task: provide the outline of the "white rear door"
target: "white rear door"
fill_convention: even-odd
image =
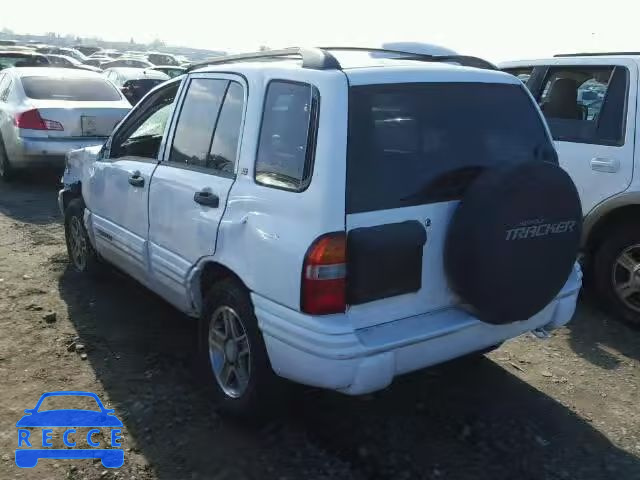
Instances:
[[[632,180],[636,121],[636,100],[638,79],[637,64],[629,59],[608,60],[604,62],[596,57],[589,59],[561,59],[567,64],[536,68],[547,70],[543,81],[535,93],[555,140],[561,166],[571,175],[578,189],[585,215],[601,202],[627,189]]]
[[[189,308],[186,284],[189,271],[200,258],[215,253],[218,228],[225,208],[229,191],[235,179],[236,161],[245,106],[246,86],[241,78],[233,75],[196,74],[189,77],[183,91],[166,147],[163,160],[154,173],[151,184],[149,206],[149,230],[151,275],[155,290],[184,311]]]

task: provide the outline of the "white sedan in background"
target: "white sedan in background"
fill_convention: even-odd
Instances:
[[[10,181],[15,171],[35,167],[63,168],[66,153],[73,149],[102,144],[120,121],[131,110],[131,105],[117,88],[100,74],[88,71],[63,68],[35,68],[26,67],[5,69],[0,72],[0,177],[5,181]]]

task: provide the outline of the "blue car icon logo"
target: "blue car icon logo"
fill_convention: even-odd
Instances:
[[[43,394],[34,408],[25,410],[26,415],[21,418],[16,424],[18,428],[18,447],[15,452],[15,464],[21,468],[31,468],[36,466],[39,459],[43,458],[52,459],[87,459],[100,458],[104,468],[120,468],[124,462],[124,452],[120,443],[122,423],[114,414],[114,410],[105,408],[98,396],[93,392],[71,391],[57,391]],[[62,409],[39,411],[42,403],[46,398],[58,396],[81,397],[90,397],[94,399],[99,407],[99,411],[79,409]],[[53,428],[64,427],[64,432],[62,436],[64,444],[67,448],[54,448],[51,441]],[[96,448],[74,448],[80,440],[75,429],[81,427],[98,427],[88,430],[86,437],[87,446]],[[99,448],[104,446],[94,437],[110,429],[108,437],[110,448]],[[42,428],[42,436],[34,435],[29,427],[37,427]]]

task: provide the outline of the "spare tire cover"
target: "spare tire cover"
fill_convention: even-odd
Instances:
[[[567,280],[576,259],[580,241],[582,222],[582,210],[576,187],[567,173],[555,164],[538,161],[485,170],[467,190],[452,217],[447,234],[444,253],[445,268],[451,287],[482,321],[494,324],[502,324],[528,319],[544,308],[559,292]]]

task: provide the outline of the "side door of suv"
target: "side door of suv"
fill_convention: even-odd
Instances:
[[[585,215],[602,201],[627,189],[632,180],[635,136],[636,102],[638,76],[637,65],[631,59],[621,59],[604,63],[600,58],[584,60],[559,59],[556,64],[536,67],[527,85],[538,102],[547,121],[556,145],[560,164],[572,177],[578,189]]]
[[[190,308],[186,289],[187,277],[192,266],[201,258],[215,253],[218,228],[226,205],[228,194],[235,179],[237,158],[245,110],[247,86],[241,77],[230,74],[203,74],[191,74],[186,81],[171,127],[163,158],[152,178],[149,203],[149,245],[150,271],[154,289],[181,310]]]
[[[179,82],[173,82],[151,94],[122,122],[102,150],[94,166],[88,187],[83,192],[87,206],[92,213],[92,226],[97,252],[106,259],[145,284],[148,269],[147,252],[148,218],[148,195],[151,176],[158,163],[158,156],[168,120],[171,114]]]

